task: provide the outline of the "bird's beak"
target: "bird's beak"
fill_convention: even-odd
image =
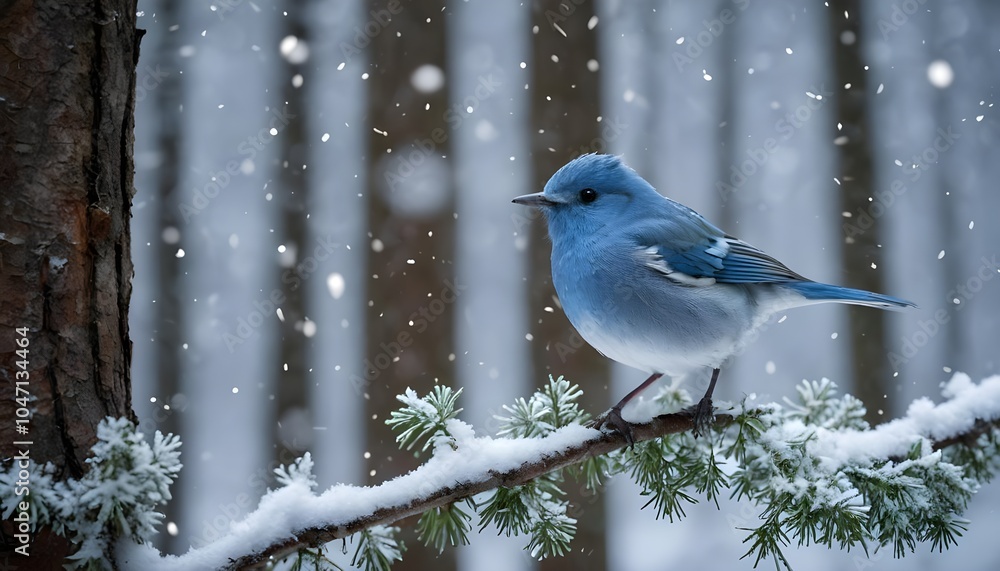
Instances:
[[[517,197],[512,200],[513,203],[530,206],[543,207],[552,206],[556,203],[548,198],[541,192],[538,193],[530,194]]]

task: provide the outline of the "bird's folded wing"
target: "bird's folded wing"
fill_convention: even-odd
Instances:
[[[637,256],[646,265],[678,283],[689,285],[710,285],[716,283],[743,284],[750,283],[780,283],[806,279],[766,253],[743,241],[725,234],[696,214],[697,218],[687,218],[684,223],[661,225],[640,234]]]

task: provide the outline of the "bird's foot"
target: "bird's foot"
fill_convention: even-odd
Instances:
[[[685,409],[681,412],[691,416],[694,424],[693,433],[695,438],[708,435],[714,423],[714,409],[712,399],[706,396],[696,404]]]
[[[620,406],[615,406],[610,409],[589,423],[587,426],[601,430],[607,428],[622,435],[629,446],[634,448],[634,439],[632,431],[631,424],[622,417]]]

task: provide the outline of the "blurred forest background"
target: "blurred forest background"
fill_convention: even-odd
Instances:
[[[723,373],[716,399],[735,400],[753,392],[766,402],[791,396],[798,380],[828,377],[866,402],[872,423],[892,419],[916,396],[938,396],[938,384],[960,370],[977,379],[998,372],[1000,149],[996,96],[1000,74],[1000,4],[989,0],[796,1],[792,0],[452,2],[274,0],[140,1],[139,26],[148,30],[138,68],[133,239],[135,275],[131,320],[135,408],[148,435],[155,429],[182,435],[184,467],[168,510],[163,547],[175,553],[207,543],[254,508],[276,465],[310,450],[322,485],[380,482],[412,469],[420,460],[398,450],[384,420],[406,386],[425,394],[435,382],[463,387],[464,417],[485,434],[494,431],[503,404],[530,393],[552,373],[582,385],[592,413],[603,411],[645,376],[617,366],[582,344],[559,309],[549,278],[549,246],[538,214],[510,203],[512,196],[537,191],[557,168],[581,152],[616,152],[660,190],[811,278],[913,299],[920,309],[899,314],[829,305],[805,308],[776,319]],[[741,541],[758,514],[738,501],[692,507],[682,522],[656,521],[631,483],[612,481],[602,496],[572,498],[581,530],[567,559],[536,563],[521,549],[526,541],[485,532],[470,545],[436,554],[405,534],[409,550],[398,569],[458,570],[751,568]],[[791,553],[792,566],[811,569],[998,569],[996,486],[982,490],[968,512],[972,527],[957,548],[941,556],[920,545],[917,554],[895,562],[890,551],[839,553],[816,546]]]

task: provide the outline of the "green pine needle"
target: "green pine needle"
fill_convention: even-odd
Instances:
[[[798,546],[818,545],[839,549],[892,547],[894,555],[901,558],[923,541],[939,552],[954,545],[967,529],[968,522],[961,517],[978,485],[992,477],[1000,466],[1000,429],[985,430],[975,441],[958,443],[943,451],[932,452],[929,440],[917,438],[904,459],[857,460],[830,469],[828,460],[814,456],[814,440],[827,432],[868,430],[863,404],[851,395],[838,396],[835,383],[823,380],[799,384],[797,401],[748,409],[745,402],[733,421],[710,439],[696,439],[689,433],[675,434],[645,442],[556,471],[519,486],[496,490],[478,505],[466,500],[478,514],[480,532],[491,525],[507,536],[529,535],[527,551],[538,560],[567,553],[576,531],[576,520],[568,516],[563,488],[566,469],[588,492],[598,491],[604,478],[625,473],[639,485],[659,518],[672,520],[685,517],[686,504],[695,504],[702,496],[719,507],[719,498],[728,488],[730,499],[747,500],[762,509],[760,526],[748,530],[746,558],[753,558],[755,567],[764,559],[772,559],[777,569],[791,569],[783,550],[794,541]],[[579,408],[580,389],[562,378],[549,378],[548,383],[528,399],[519,399],[506,407],[497,435],[508,438],[540,438],[566,425],[584,423],[590,417]],[[427,449],[449,435],[446,423],[458,414],[455,403],[460,392],[440,386],[422,399],[410,391],[398,398],[406,405],[389,419],[401,447]],[[468,542],[471,516],[455,505],[426,512],[417,525],[422,541],[439,549]],[[662,402],[685,401],[684,392],[673,390],[658,397]]]
[[[530,518],[530,511],[523,498],[524,486],[518,486],[513,488],[498,488],[480,510],[481,519],[480,526],[480,533],[491,524],[497,525],[498,534],[519,535],[529,531],[527,524]]]
[[[454,546],[470,544],[467,533],[471,530],[471,516],[461,509],[457,502],[443,507],[433,509],[423,513],[417,524],[417,532],[420,539],[425,545],[435,547],[440,554],[448,545]],[[466,500],[471,505],[472,501]]]
[[[446,426],[446,421],[456,418],[461,409],[454,408],[458,398],[462,392],[462,388],[456,391],[447,386],[436,385],[433,391],[422,398],[418,398],[413,390],[407,389],[404,395],[397,395],[397,400],[405,404],[404,408],[392,412],[385,423],[398,433],[396,440],[401,449],[409,450],[422,441],[423,445],[420,450],[425,451],[432,446],[438,437],[451,437]]]
[[[405,546],[397,539],[400,529],[396,527],[377,525],[357,533],[358,541],[358,546],[351,561],[352,566],[360,568],[364,571],[390,571],[393,561],[401,560]]]

